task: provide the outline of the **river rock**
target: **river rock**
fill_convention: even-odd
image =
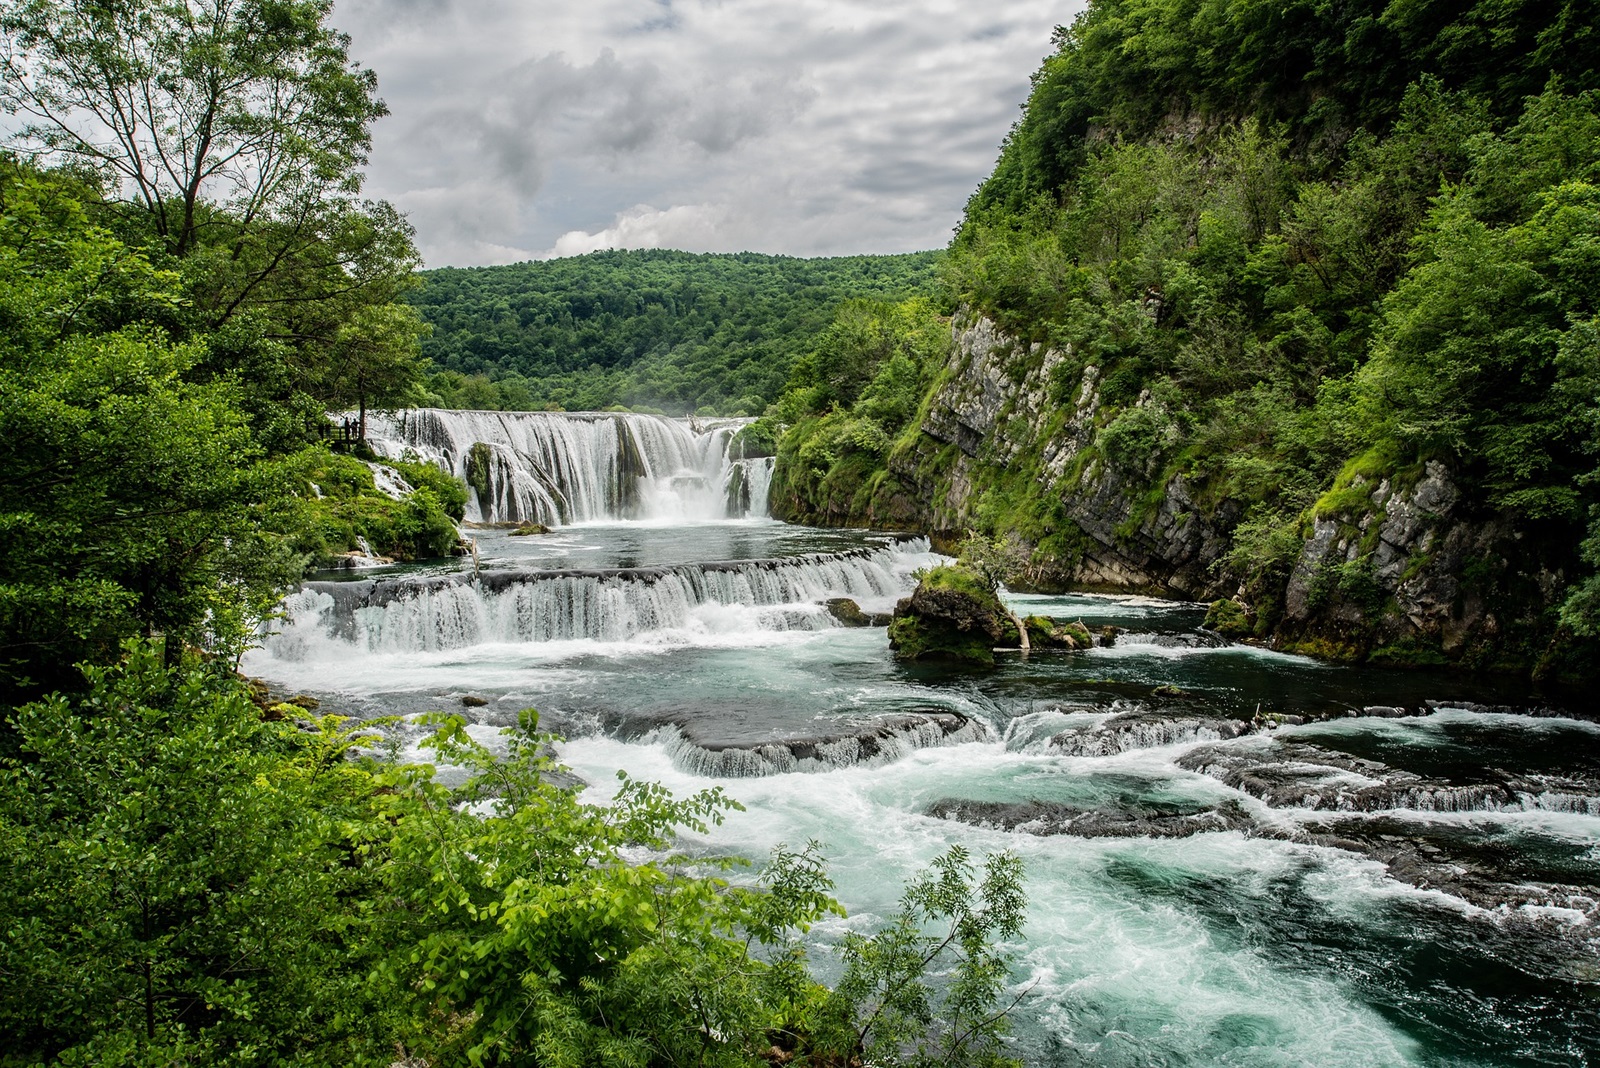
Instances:
[[[998,598],[973,571],[958,565],[943,565],[925,573],[912,596],[898,602],[889,630],[890,644],[897,657],[907,660],[948,660],[979,666],[994,666],[994,648],[1018,648],[1021,642],[1015,623]]]
[[[532,522],[523,522],[514,529],[510,531],[509,536],[516,537],[550,534],[550,528],[543,524]]]
[[[1234,739],[1252,732],[1252,725],[1242,720],[1216,717],[1188,716],[1177,717],[1147,712],[1132,712],[1115,715],[1096,723],[1070,728],[1052,737],[1049,744],[1052,750],[1069,756],[1110,756],[1134,750],[1197,742],[1210,742]]]
[[[848,627],[866,627],[872,625],[872,618],[862,611],[858,603],[850,598],[840,597],[829,599],[823,602],[829,614],[842,625]]]
[[[937,818],[949,819],[985,828],[1005,830],[1042,836],[1065,835],[1089,838],[1116,837],[1181,838],[1203,833],[1253,828],[1254,822],[1236,803],[1228,802],[1214,808],[1186,809],[1176,806],[1139,806],[1129,809],[1096,810],[1045,801],[991,802],[944,798],[927,806],[926,813]]]
[[[1062,622],[1045,616],[1028,616],[1023,622],[1033,648],[1058,648],[1072,650],[1088,649],[1094,645],[1094,638],[1082,622]]]
[[[811,729],[763,730],[752,737],[736,723],[721,717],[710,719],[688,714],[666,717],[661,724],[675,729],[676,737],[668,747],[676,764],[696,774],[719,777],[752,777],[796,772],[825,771],[853,765],[887,763],[920,748],[980,740],[989,734],[983,723],[941,708],[875,717],[848,717],[810,724]]]

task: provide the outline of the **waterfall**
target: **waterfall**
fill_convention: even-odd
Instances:
[[[286,624],[264,641],[271,655],[290,661],[345,655],[352,649],[383,653],[457,649],[485,643],[521,643],[589,639],[612,643],[696,625],[736,632],[828,629],[836,624],[820,602],[835,596],[879,601],[907,593],[906,560],[928,549],[924,539],[912,539],[892,547],[767,560],[658,567],[530,572],[506,571],[340,582],[308,582],[285,600]]]
[[[628,413],[485,412],[418,409],[387,416],[369,416],[369,441],[378,453],[395,459],[410,451],[456,474],[471,486],[466,519],[475,522],[536,522],[552,525],[609,520],[659,520],[696,521],[765,516],[774,460],[729,455],[736,434],[749,420],[716,420],[702,426],[691,421]]]

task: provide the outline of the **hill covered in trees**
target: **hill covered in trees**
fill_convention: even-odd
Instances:
[[[784,387],[790,368],[847,298],[900,299],[931,290],[938,253],[805,259],[755,254],[697,254],[667,250],[603,251],[573,258],[471,269],[443,268],[422,273],[422,286],[411,300],[434,330],[422,347],[439,372],[428,383],[436,405],[450,407],[517,410],[552,408],[595,410],[617,405],[670,412],[759,415]]]
[[[784,433],[774,497],[781,515],[803,520],[1013,532],[1029,546],[1035,584],[1092,583],[1220,599],[1214,621],[1232,633],[1326,655],[1401,663],[1441,661],[1555,674],[1593,671],[1580,637],[1596,630],[1600,423],[1600,38],[1584,4],[1098,0],[1057,38],[992,174],[973,195],[942,271],[942,306],[964,309],[938,342],[934,305],[883,310],[827,334],[770,418]],[[843,360],[857,368],[847,382],[827,372]]]

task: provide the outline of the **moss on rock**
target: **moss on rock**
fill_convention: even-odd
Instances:
[[[943,565],[924,574],[912,596],[899,601],[889,629],[890,644],[897,657],[908,660],[948,660],[982,666],[993,666],[995,646],[1017,646],[1021,640],[1009,613],[995,594],[976,573],[958,565]]]
[[[1245,607],[1237,601],[1220,598],[1209,605],[1203,626],[1213,630],[1224,637],[1232,639],[1247,637],[1253,633],[1253,624]]]

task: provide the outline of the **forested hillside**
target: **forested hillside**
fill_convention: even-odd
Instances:
[[[666,250],[600,252],[578,257],[485,268],[426,271],[413,302],[433,329],[422,349],[440,372],[429,381],[437,405],[458,408],[595,410],[618,405],[683,414],[757,415],[781,392],[793,361],[808,348],[846,298],[858,297],[897,299],[932,290],[937,253],[805,259],[754,254],[704,255]]]
[[[1589,526],[1596,499],[1600,272],[1600,38],[1584,4],[1098,1],[1058,37],[992,175],[972,197],[942,273],[945,305],[963,309],[937,345],[931,305],[878,315],[871,372],[840,389],[818,373],[838,344],[803,362],[771,421],[785,427],[774,499],[781,514],[800,519],[1014,532],[1031,547],[1030,581],[1142,587],[1219,600],[1213,620],[1228,632],[1335,657],[1411,663],[1451,659],[1482,667],[1557,673],[1591,670],[1578,638],[1594,632],[1600,527]]]

